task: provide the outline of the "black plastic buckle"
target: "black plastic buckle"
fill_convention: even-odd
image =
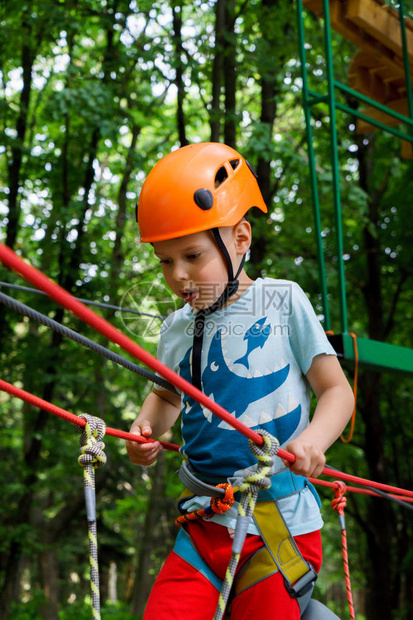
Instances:
[[[299,579],[293,584],[292,584],[284,577],[285,586],[289,594],[293,598],[299,598],[309,592],[310,589],[313,589],[318,576],[318,575],[311,565],[308,565],[308,572]]]

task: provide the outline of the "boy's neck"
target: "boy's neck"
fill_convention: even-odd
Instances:
[[[254,282],[254,280],[250,278],[247,274],[244,269],[243,269],[239,275],[238,279],[239,285],[236,293],[230,297],[227,301],[222,307],[224,308],[236,302],[250,287]]]

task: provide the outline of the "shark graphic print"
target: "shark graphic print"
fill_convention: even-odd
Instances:
[[[271,332],[271,324],[267,322],[267,317],[262,317],[251,325],[246,331],[243,338],[245,352],[241,358],[231,362],[225,349],[225,343],[222,329],[217,329],[210,342],[205,366],[202,372],[202,384],[204,393],[222,406],[235,417],[251,428],[264,428],[277,437],[282,446],[293,436],[301,420],[302,408],[290,395],[289,401],[290,409],[286,410],[280,403],[272,410],[274,399],[277,392],[287,381],[290,371],[290,364],[284,363],[272,370],[249,372],[250,358],[255,350],[264,348]],[[206,465],[207,473],[211,476],[211,470],[226,468],[226,474],[230,475],[240,468],[240,459],[244,459],[241,468],[251,465],[254,461],[249,452],[245,437],[233,430],[232,426],[221,420],[188,396],[184,395],[182,403],[182,432],[185,443],[184,452],[191,460],[194,466],[202,473]],[[179,366],[180,374],[190,382],[192,347],[189,348]],[[230,465],[232,453],[235,457],[233,470]]]
[[[277,437],[282,447],[301,433],[309,422],[310,388],[305,376],[315,355],[334,353],[306,295],[299,286],[290,281],[259,278],[233,303],[206,318],[201,364],[202,389],[207,396],[222,406],[236,418],[252,429],[264,428]],[[183,393],[181,395],[183,452],[196,470],[210,480],[226,478],[257,462],[249,448],[247,439],[218,417]],[[187,304],[164,321],[158,348],[158,358],[191,383],[192,345],[195,313]],[[280,459],[275,459],[275,474],[286,469]]]

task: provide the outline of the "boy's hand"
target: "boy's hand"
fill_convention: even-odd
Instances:
[[[137,465],[148,466],[155,462],[162,448],[162,446],[159,441],[144,443],[139,443],[132,441],[127,441],[126,446],[131,462]],[[149,438],[152,434],[152,429],[149,423],[142,419],[138,425],[135,421],[130,430],[130,433],[143,436]]]
[[[291,463],[283,459],[284,464],[292,470],[296,474],[308,477],[316,478],[322,473],[326,460],[324,453],[311,443],[301,440],[298,438],[288,444],[285,449],[296,456],[295,463]]]

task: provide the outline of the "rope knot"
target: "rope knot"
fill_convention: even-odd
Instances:
[[[334,481],[335,496],[332,501],[332,505],[333,509],[337,511],[339,515],[344,515],[344,510],[347,504],[347,500],[345,494],[347,489],[346,484],[342,481]]]
[[[86,414],[82,414],[78,416],[86,421],[85,427],[78,427],[78,429],[81,434],[79,441],[81,447],[80,450],[81,453],[78,459],[78,463],[83,467],[91,465],[95,468],[98,468],[106,463],[106,456],[104,452],[105,444],[100,440],[105,436],[106,426],[104,421],[99,418]]]
[[[233,506],[234,502],[234,491],[232,485],[228,483],[222,483],[217,485],[217,488],[225,488],[225,494],[223,498],[219,497],[212,497],[210,501],[210,505],[213,511],[218,514],[222,514],[229,510]]]
[[[240,489],[242,492],[246,491],[257,492],[262,489],[268,489],[271,485],[271,481],[268,476],[271,470],[273,463],[273,458],[277,453],[280,445],[277,439],[264,429],[259,429],[255,431],[263,437],[263,442],[261,446],[249,439],[249,445],[253,454],[257,459],[256,469],[252,471],[250,470],[245,472],[244,479]]]
[[[256,432],[263,437],[263,443],[259,445],[251,440],[249,440],[249,445],[252,452],[256,457],[259,461],[271,458],[276,455],[280,446],[278,439],[270,434],[269,432],[263,429],[257,429]]]

